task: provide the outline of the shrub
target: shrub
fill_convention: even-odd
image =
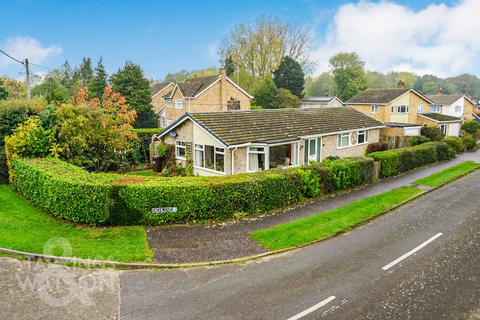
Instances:
[[[4,140],[5,136],[11,135],[17,127],[20,124],[26,121],[30,117],[38,114],[38,111],[43,108],[34,99],[33,107],[25,100],[8,100],[6,101],[0,101],[0,183],[4,183],[8,182],[8,172],[4,147]]]
[[[388,143],[384,142],[375,142],[377,143],[372,143],[367,146],[366,154],[370,153],[379,151],[383,151],[388,150]]]
[[[477,122],[473,120],[466,120],[462,126],[462,129],[467,133],[475,136],[477,132],[480,128],[480,124]]]
[[[432,141],[430,139],[424,136],[416,136],[418,137],[413,137],[410,141],[409,145],[412,146],[414,146],[419,145],[428,142]]]
[[[162,157],[166,157],[168,155],[169,151],[169,147],[168,145],[164,143],[161,143],[157,145],[157,149],[156,149],[158,156]]]
[[[136,144],[134,157],[136,162],[145,163],[150,163],[150,147],[152,136],[162,131],[162,128],[138,128],[133,130],[138,135],[138,140]]]
[[[476,149],[476,141],[474,137],[470,134],[464,134],[461,139],[466,150],[468,151],[472,151]]]
[[[127,224],[132,217],[125,213],[125,206],[118,196],[118,191],[121,186],[117,182],[122,181],[123,176],[115,174],[101,174],[89,173],[83,169],[56,159],[17,159],[12,161],[11,166],[14,173],[13,185],[16,190],[28,199],[36,206],[57,217],[70,221],[94,225],[103,225],[111,223]]]
[[[444,139],[443,141],[449,145],[457,154],[463,152],[465,148],[465,147],[461,138],[457,137],[450,136],[445,138]]]
[[[395,176],[407,171],[429,164],[453,158],[456,155],[452,152],[447,143],[443,142],[429,142],[417,146],[378,152],[372,153],[367,156],[381,162],[380,177],[388,177]]]
[[[323,166],[329,168],[333,182],[334,190],[343,190],[371,183],[375,180],[374,160],[364,157],[357,157],[355,158],[345,158],[338,160],[327,160],[322,163]]]
[[[423,126],[421,129],[421,135],[425,137],[431,141],[439,141],[441,140],[443,136],[439,128],[438,127],[430,126]]]
[[[238,214],[249,215],[263,213],[297,203],[301,197],[301,187],[297,177],[294,172],[286,170],[281,173],[275,172],[268,172],[218,177],[178,177],[147,180],[143,182],[124,186],[119,193],[129,209],[143,216],[143,222],[147,224],[184,223],[189,221],[215,219],[226,219],[231,218]],[[166,207],[177,207],[177,212],[156,213],[152,212],[152,208],[163,208]]]
[[[310,170],[297,169],[297,173],[299,177],[299,182],[301,186],[303,194],[308,197],[314,197],[320,194],[321,191],[320,178],[314,171]]]

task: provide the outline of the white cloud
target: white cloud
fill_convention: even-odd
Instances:
[[[20,60],[27,58],[33,62],[41,64],[45,62],[45,60],[54,55],[61,53],[63,50],[60,46],[56,45],[49,46],[45,46],[39,41],[33,38],[29,37],[24,37],[19,36],[10,38],[0,44],[0,48],[12,56]],[[0,67],[4,66],[5,67],[15,62],[7,57],[3,55],[0,58]]]
[[[480,20],[477,15],[480,10],[480,0],[463,0],[450,7],[444,4],[434,4],[416,11],[408,7],[387,1],[377,2],[363,1],[353,4],[342,5],[336,11],[320,46],[314,51],[313,56],[317,64],[317,72],[328,71],[328,59],[334,54],[341,51],[356,51],[366,62],[367,69],[384,72],[389,71],[412,71],[420,74],[431,73],[442,76],[454,75],[465,72],[479,74],[480,62]]]

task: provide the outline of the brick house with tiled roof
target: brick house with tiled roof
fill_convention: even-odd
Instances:
[[[403,87],[403,82],[399,81],[398,88],[374,89],[368,89],[349,99],[345,104],[373,118],[386,124],[386,128],[381,131],[382,136],[387,137],[420,136],[422,125],[437,126],[446,136],[459,136],[462,118],[446,115],[448,119],[436,116],[435,113],[440,113],[436,108],[434,101],[428,97],[421,94],[412,89],[407,89]]]
[[[175,146],[176,161],[184,165],[189,155],[194,162],[194,173],[198,175],[220,175],[259,171],[277,168],[300,166],[314,161],[320,162],[331,156],[346,157],[363,156],[369,143],[379,142],[381,129],[384,124],[349,107],[333,107],[329,108],[283,109],[269,109],[245,111],[212,112],[204,113],[187,113],[153,139]]]
[[[175,84],[166,82],[158,84],[154,84],[151,88],[152,92],[152,104],[156,113],[158,114],[160,127],[164,127],[168,126],[187,112],[216,112],[232,110],[250,110],[250,101],[253,97],[226,76],[225,68],[220,68],[220,74],[218,75],[187,79],[181,82]]]

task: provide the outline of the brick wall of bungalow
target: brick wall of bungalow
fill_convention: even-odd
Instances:
[[[233,169],[235,174],[247,172],[248,168],[247,159],[248,147],[240,147],[232,149],[228,149],[201,128],[188,120],[174,129],[177,137],[173,137],[168,134],[161,138],[163,142],[171,145],[175,145],[176,141],[181,141],[186,143],[187,147],[187,151],[191,156],[194,162],[194,150],[195,144],[203,144],[225,149],[225,174],[232,174],[232,154],[234,158]],[[380,129],[368,130],[368,143],[358,145],[352,142],[351,135],[349,140],[351,144],[349,147],[342,148],[338,148],[337,134],[322,137],[321,162],[330,156],[347,157],[361,156],[365,155],[368,144],[380,141]],[[305,160],[305,140],[298,141],[300,148],[298,165],[304,165],[308,163]],[[199,175],[221,175],[222,173],[196,167],[194,167],[194,174]],[[177,164],[185,165],[185,160],[177,160]],[[351,132],[356,132],[359,130],[355,130]]]

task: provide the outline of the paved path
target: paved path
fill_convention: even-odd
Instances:
[[[0,319],[88,319],[210,319],[301,319],[339,319],[455,319],[478,320],[480,316],[480,243],[480,172],[475,172],[345,234],[290,253],[263,259],[245,264],[170,270],[142,271],[88,270],[41,264],[0,257]],[[386,270],[382,269],[415,248],[419,250]]]
[[[209,226],[179,226],[149,227],[148,232],[148,238],[150,246],[154,252],[154,261],[164,263],[198,262],[238,258],[265,252],[266,250],[258,245],[248,234],[252,231],[266,228],[320,212],[342,206],[363,198],[379,194],[392,189],[409,184],[417,179],[424,177],[453,165],[467,160],[480,161],[480,152],[465,153],[450,161],[437,164],[403,176],[384,180],[368,187],[329,199],[319,201],[294,209],[252,220],[246,220],[232,224]]]

